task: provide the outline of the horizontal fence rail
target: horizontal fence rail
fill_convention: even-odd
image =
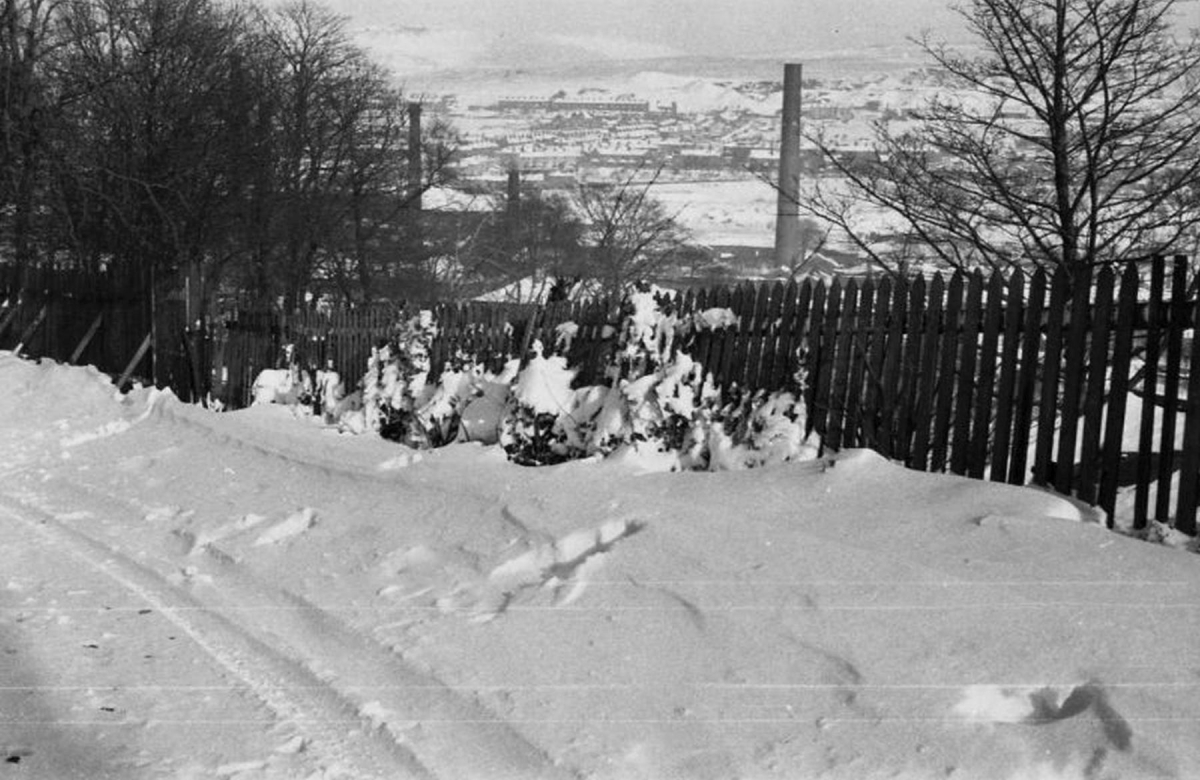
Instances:
[[[681,293],[668,303],[680,316],[725,307],[737,314],[737,326],[699,332],[690,349],[719,387],[769,391],[802,385],[810,423],[831,450],[866,446],[915,469],[1021,484],[1040,484],[1103,508],[1111,516],[1119,509],[1132,515],[1135,527],[1173,517],[1176,528],[1194,535],[1200,462],[1200,375],[1189,370],[1200,349],[1194,335],[1199,315],[1188,259],[1159,257],[1118,268],[1065,272],[862,277],[723,287]],[[304,366],[332,368],[351,380],[363,374],[372,348],[421,307],[392,305],[324,312],[224,311],[200,328],[186,322],[178,296],[151,294],[149,281],[41,273],[14,279],[11,269],[0,268],[0,347],[96,365],[117,375],[149,335],[151,354],[133,371],[194,400],[212,395],[233,408],[250,402],[253,379],[261,369],[281,366],[285,343]],[[435,375],[461,357],[471,357],[495,372],[538,339],[551,348],[564,321],[579,325],[568,356],[582,384],[599,382],[619,324],[619,302],[602,300],[541,306],[471,302],[429,304],[440,329],[431,355]]]

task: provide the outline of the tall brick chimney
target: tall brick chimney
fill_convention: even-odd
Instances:
[[[409,102],[407,107],[409,116],[408,139],[408,177],[411,190],[411,198],[410,209],[418,211],[422,209],[423,171],[422,151],[421,104],[416,102]]]
[[[521,173],[518,165],[515,161],[508,171],[506,194],[506,219],[509,239],[514,245],[518,239],[520,227],[521,203]]]
[[[785,64],[783,90],[782,128],[780,155],[775,246],[775,259],[777,267],[791,267],[799,248],[799,186],[801,170],[800,150],[802,89],[802,64]]]

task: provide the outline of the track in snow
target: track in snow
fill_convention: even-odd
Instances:
[[[306,671],[212,611],[205,609],[187,594],[134,561],[27,505],[14,504],[7,495],[0,499],[0,517],[19,524],[41,538],[45,550],[92,571],[123,589],[136,601],[163,616],[217,664],[244,691],[254,696],[281,722],[290,723],[303,738],[310,752],[316,753],[326,765],[336,768],[336,775],[367,778],[426,778],[432,776],[407,750],[377,730],[349,705]]]
[[[259,582],[213,547],[206,559],[211,577],[196,577],[187,590],[171,583],[163,574],[29,504],[0,493],[0,513],[42,536],[48,547],[109,579],[170,621],[281,721],[294,724],[312,750],[352,777],[479,779],[567,778],[571,776],[481,704],[467,699],[299,596]],[[132,508],[118,497],[73,485],[81,504],[119,516]]]

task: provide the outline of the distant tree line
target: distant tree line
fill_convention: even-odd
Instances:
[[[320,301],[347,304],[469,296],[523,277],[549,286],[577,279],[575,288],[614,296],[667,269],[701,265],[687,234],[651,192],[662,170],[635,170],[605,183],[582,183],[571,192],[545,193],[527,185],[487,194],[470,208],[422,197],[454,180],[459,141],[451,126],[421,110],[349,36],[344,20],[313,0],[291,0],[270,7],[246,0],[0,0],[0,262],[24,268],[133,269],[165,291],[185,288],[209,302],[220,294],[291,310]]]
[[[349,40],[341,18],[306,0],[271,8],[206,0],[0,0],[0,262],[93,269],[125,264],[162,277],[202,276],[209,292],[222,288],[294,308],[317,289],[351,300],[370,300],[405,286],[418,290],[430,277],[425,243],[411,207],[422,192],[450,177],[453,132],[437,122],[429,123],[420,139],[422,165],[409,165],[409,104],[384,71]]]

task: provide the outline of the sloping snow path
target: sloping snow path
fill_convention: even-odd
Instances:
[[[466,445],[420,454],[373,438],[340,436],[277,406],[217,416],[144,390],[117,399],[107,379],[91,370],[29,363],[0,352],[0,771],[0,777],[469,778],[520,777],[655,778],[1140,778],[1200,776],[1200,666],[1194,661],[1200,618],[1200,563],[1195,556],[1109,534],[1070,501],[1044,492],[905,471],[866,451],[749,473],[636,475],[628,462],[585,462],[535,470],[511,466],[497,450]]]

